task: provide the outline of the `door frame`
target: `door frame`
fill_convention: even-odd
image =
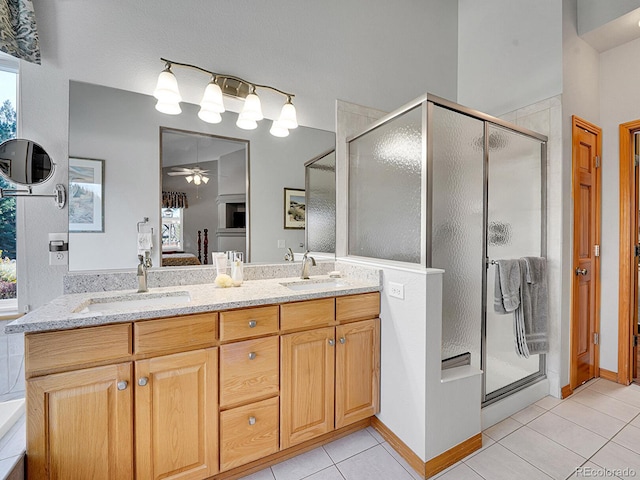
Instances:
[[[619,125],[620,146],[619,150],[620,182],[620,229],[619,260],[619,303],[618,348],[618,383],[629,385],[633,379],[633,351],[634,323],[638,319],[635,311],[638,278],[637,263],[634,249],[638,241],[637,235],[638,229],[638,215],[634,212],[636,203],[635,165],[633,160],[634,134],[640,131],[640,119]]]
[[[571,169],[572,199],[574,199],[577,192],[575,187],[576,179],[574,174],[577,157],[578,138],[576,134],[577,129],[587,130],[596,136],[596,155],[602,159],[602,129],[595,125],[573,114],[572,119],[572,165]],[[576,362],[574,356],[574,324],[576,312],[574,305],[575,299],[574,294],[578,277],[572,273],[571,280],[570,350],[570,389],[576,389],[577,375]],[[600,256],[594,256],[592,282],[595,297],[594,302],[594,331],[599,337],[600,329]],[[594,189],[596,193],[595,245],[601,245],[601,168],[594,168]],[[594,378],[601,376],[600,365],[600,341],[594,344]],[[575,244],[575,217],[572,228],[571,268],[574,268],[576,259]],[[573,215],[574,200],[572,204],[571,214]]]

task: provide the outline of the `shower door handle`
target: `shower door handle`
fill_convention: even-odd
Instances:
[[[588,271],[587,269],[580,269],[578,266],[575,271],[575,274],[578,275],[583,275],[583,276],[587,275]]]

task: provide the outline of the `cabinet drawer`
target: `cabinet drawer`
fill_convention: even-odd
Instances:
[[[346,296],[336,298],[336,320],[340,322],[347,322],[357,320],[369,319],[378,317],[380,312],[380,296],[379,292]]]
[[[262,338],[227,344],[220,347],[220,404],[222,408],[265,397],[279,394],[279,336]]]
[[[272,306],[253,308],[222,312],[220,314],[220,341],[227,341],[255,337],[278,332],[278,306]]]
[[[286,331],[295,330],[333,325],[335,322],[335,298],[321,299],[280,305],[281,326],[281,330]]]
[[[279,399],[276,397],[259,402],[225,411],[220,414],[220,470],[225,471],[269,455],[278,451]]]
[[[110,325],[63,331],[29,334],[25,335],[25,352],[27,377],[38,373],[58,371],[81,365],[93,365],[119,359],[127,359],[131,354],[131,323]]]
[[[218,313],[205,313],[192,315],[135,322],[134,327],[134,353],[139,354],[148,354],[190,350],[212,346],[215,342]]]

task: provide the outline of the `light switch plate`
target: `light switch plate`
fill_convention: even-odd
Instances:
[[[282,249],[286,248],[285,245],[285,240],[278,240],[277,243],[277,248],[281,248]]]
[[[388,285],[389,292],[389,296],[401,299],[404,299],[404,285],[399,283],[391,282],[389,282]]]

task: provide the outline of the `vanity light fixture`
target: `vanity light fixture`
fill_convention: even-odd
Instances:
[[[210,79],[203,94],[198,115],[200,119],[208,123],[219,123],[223,120],[221,114],[225,112],[223,94],[244,100],[244,104],[236,123],[239,128],[250,130],[257,128],[257,122],[263,119],[261,103],[256,90],[261,89],[270,90],[286,97],[278,120],[274,120],[270,132],[273,136],[286,137],[291,129],[298,127],[296,111],[292,101],[294,95],[280,90],[271,86],[252,83],[235,76],[216,73],[194,65],[176,62],[162,58],[166,68],[159,75],[157,85],[153,94],[157,100],[156,109],[165,114],[176,115],[181,113],[180,103],[182,99],[179,90],[177,80],[171,68],[177,66],[196,70],[209,75]],[[207,182],[209,178],[204,177],[198,179]],[[194,176],[191,180],[198,184]]]

